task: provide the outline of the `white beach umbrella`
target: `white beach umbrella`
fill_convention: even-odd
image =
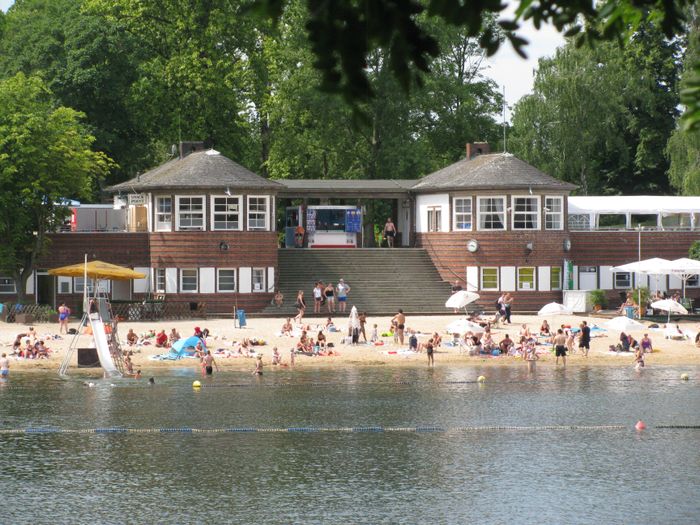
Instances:
[[[453,294],[445,303],[445,307],[450,308],[456,309],[463,308],[467,305],[479,299],[481,297],[477,293],[469,291],[462,290]]]
[[[624,332],[644,330],[646,327],[645,325],[639,322],[629,318],[625,316],[620,316],[612,318],[604,323],[605,327],[612,330]]]
[[[660,269],[671,261],[661,258],[655,257],[639,261],[636,261],[618,266],[612,267],[610,271],[617,272],[628,272],[655,275],[664,273]]]
[[[350,314],[348,323],[349,329],[349,333],[352,334],[352,329],[360,329],[360,324],[358,311],[356,306],[352,306]]]
[[[470,331],[475,334],[482,333],[486,330],[478,324],[464,319],[460,319],[452,322],[446,328],[447,332],[451,334],[457,333],[459,334],[463,334]]]
[[[562,304],[556,302],[552,302],[543,306],[538,312],[538,316],[564,315],[570,315],[574,312]]]
[[[668,312],[668,317],[667,324],[670,320],[671,313],[675,313],[685,315],[689,314],[688,313],[687,309],[679,303],[670,299],[666,299],[662,300],[656,301],[650,304],[652,309],[654,309]]]

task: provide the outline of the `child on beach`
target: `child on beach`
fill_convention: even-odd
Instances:
[[[378,331],[378,325],[374,323],[373,328],[371,335],[370,342],[373,343],[377,342],[379,340]]]
[[[645,367],[644,359],[644,351],[642,348],[638,347],[635,351],[635,368],[638,370]]]
[[[528,372],[533,373],[536,368],[536,362],[539,358],[536,352],[536,348],[534,344],[530,344],[526,346],[525,352],[525,356],[524,356],[528,366]]]
[[[277,365],[281,364],[281,357],[280,355],[277,347],[274,347],[272,351],[272,360],[271,364],[273,365]]]
[[[252,375],[255,375],[262,376],[263,374],[263,369],[262,354],[258,354],[256,360],[256,365]]]

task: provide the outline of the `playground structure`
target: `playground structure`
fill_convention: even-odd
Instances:
[[[113,314],[109,300],[106,294],[99,285],[101,280],[124,280],[143,279],[145,275],[126,268],[99,261],[88,262],[86,255],[84,263],[49,270],[49,274],[58,276],[83,277],[83,316],[59,369],[59,375],[66,376],[73,355],[78,347],[79,341],[84,332],[91,333],[100,363],[106,377],[122,376],[124,372],[124,362],[118,334],[118,320]]]

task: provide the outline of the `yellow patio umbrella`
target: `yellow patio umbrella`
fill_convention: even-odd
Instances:
[[[47,270],[50,275],[70,277],[86,277],[94,279],[125,280],[144,279],[146,275],[128,268],[112,264],[103,261],[96,260],[88,262],[76,264]]]

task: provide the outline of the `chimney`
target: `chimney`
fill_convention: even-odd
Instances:
[[[486,154],[490,154],[490,145],[486,142],[477,142],[473,143],[466,143],[466,159],[470,160],[480,155]]]
[[[201,141],[181,141],[179,144],[179,158],[182,159],[191,153],[205,150],[205,143]]]

